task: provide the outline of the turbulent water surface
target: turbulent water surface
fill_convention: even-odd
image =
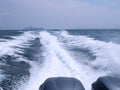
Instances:
[[[119,76],[120,74],[120,31],[118,30],[60,30],[28,31],[15,31],[9,30],[11,31],[0,31],[0,87],[4,90],[38,90],[40,85],[48,78],[51,77],[74,77],[80,80],[83,84],[86,90],[91,90],[91,85],[98,77],[107,75],[114,76]]]

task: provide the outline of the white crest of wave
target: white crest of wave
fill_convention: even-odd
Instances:
[[[93,67],[95,66],[99,66],[101,68],[108,70],[108,73],[119,73],[120,75],[120,45],[118,44],[113,43],[111,42],[107,42],[96,40],[93,38],[91,38],[86,36],[76,35],[78,36],[74,35],[70,35],[65,31],[61,33],[60,32],[60,37],[62,41],[66,41],[64,43],[64,45],[74,47],[82,48],[86,48],[88,49],[97,57],[95,61],[94,62],[90,62],[90,63]]]
[[[91,88],[91,83],[92,83],[100,76],[105,74],[101,73],[100,73],[96,71],[95,74],[93,70],[76,62],[67,52],[64,48],[62,48],[60,43],[56,37],[45,31],[41,31],[43,32],[40,32],[40,39],[43,46],[42,48],[43,50],[44,63],[41,65],[33,63],[32,62],[32,66],[30,72],[31,73],[30,78],[27,83],[21,85],[19,89],[20,90],[38,90],[39,86],[48,78],[53,77],[74,77],[78,79],[82,82],[86,89],[86,90],[90,90]]]
[[[13,56],[12,55],[16,57],[20,57],[16,59],[18,60],[16,61],[24,61],[29,62],[21,56],[20,56],[16,53],[23,53],[22,49],[19,49],[23,47],[24,48],[28,46],[29,44],[29,40],[31,40],[35,38],[36,36],[31,32],[24,32],[23,34],[19,36],[14,36],[13,38],[15,39],[11,40],[5,40],[4,42],[0,42],[0,57],[4,57],[2,56],[7,55]],[[5,75],[1,73],[3,72],[0,70],[0,81],[2,81],[5,77]],[[0,65],[6,65],[6,63],[0,62]]]
[[[22,50],[19,48],[23,48],[29,45],[29,40],[31,40],[35,38],[36,37],[33,33],[32,35],[32,32],[25,32],[21,35],[19,36],[15,36],[11,37],[15,39],[10,40],[6,40],[5,42],[0,42],[0,56],[7,55],[16,55],[17,51],[18,52],[22,53]]]

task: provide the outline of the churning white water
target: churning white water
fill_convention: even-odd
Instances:
[[[24,48],[28,46],[29,46],[29,40],[35,39],[36,36],[31,32],[24,32],[22,35],[18,36],[12,36],[13,40],[4,40],[4,42],[0,42],[0,57],[4,56],[5,55],[15,55],[13,56],[17,55],[17,52],[22,53],[23,53],[22,49],[19,48]]]
[[[107,42],[96,40],[93,38],[89,38],[85,36],[79,36],[81,35],[77,36],[70,35],[66,32],[62,32],[64,33],[60,33],[62,34],[60,35],[63,41],[65,41],[64,43],[68,48],[68,46],[70,47],[85,48],[89,50],[90,50],[91,53],[95,56],[96,56],[96,58],[92,63],[90,60],[89,64],[94,67],[95,67],[95,66],[100,68],[102,69],[106,69],[109,71],[107,72],[116,73],[120,74],[119,71],[120,73],[120,67],[119,69],[120,65],[120,45],[118,44],[113,43],[111,42]]]
[[[12,46],[17,46],[21,47],[21,46],[25,47],[29,42],[29,40],[34,39],[39,37],[40,41],[42,45],[41,50],[42,55],[43,63],[40,63],[35,60],[36,61],[31,61],[29,62],[31,66],[30,70],[30,76],[28,80],[24,82],[24,80],[21,80],[20,84],[18,84],[17,88],[13,89],[16,90],[39,90],[39,86],[48,78],[53,77],[74,77],[80,80],[85,88],[87,90],[91,90],[91,85],[98,77],[106,75],[120,75],[120,68],[119,70],[120,64],[120,52],[119,54],[120,49],[120,45],[110,42],[106,42],[93,39],[95,38],[90,38],[86,36],[77,35],[70,35],[66,32],[64,31],[57,33],[51,34],[50,32],[44,31],[38,32],[40,33],[36,35],[35,36],[36,32],[33,36],[31,32],[26,33],[18,38],[16,38],[10,42],[1,42],[4,43],[0,45],[6,45],[8,51],[1,50],[4,48],[2,47],[0,47],[1,51],[4,51],[0,53],[1,55],[5,54],[9,51],[11,52],[7,54],[16,54],[15,52],[20,50],[12,48],[14,47]],[[81,54],[73,54],[74,52],[71,53],[69,49],[68,51],[68,48],[80,48],[89,50],[91,53],[91,54],[95,56],[94,60],[88,60],[88,64],[85,64],[80,61],[86,62],[86,58],[79,58]],[[77,61],[75,57],[79,57]],[[41,60],[41,58],[38,59]]]
[[[99,76],[103,76],[107,74],[103,71],[97,70],[95,70],[89,66],[87,66],[81,63],[74,59],[72,55],[69,54],[69,51],[66,50],[63,45],[62,41],[60,42],[58,38],[60,38],[67,41],[67,40],[69,41],[63,44],[76,45],[77,45],[80,47],[86,47],[90,49],[97,56],[103,54],[99,54],[99,50],[97,48],[101,47],[102,49],[104,43],[100,41],[95,40],[87,38],[88,37],[78,36],[72,36],[65,33],[60,35],[62,37],[58,37],[54,35],[52,35],[46,31],[42,31],[41,33],[40,31],[40,36],[39,36],[41,44],[43,45],[41,49],[42,49],[42,54],[44,62],[45,63],[39,64],[35,62],[31,62],[30,76],[29,80],[25,83],[23,83],[19,86],[19,90],[39,90],[39,86],[48,78],[53,77],[74,77],[78,79],[82,82],[85,87],[86,90],[91,90],[91,85]],[[96,59],[100,58],[100,56],[97,58]],[[101,63],[99,60],[97,61]],[[105,54],[104,56],[102,58],[104,58]],[[80,39],[75,39],[78,38]],[[96,60],[94,63],[95,64]],[[103,60],[105,59],[101,59]],[[97,62],[96,64],[98,64]]]
[[[31,32],[25,32],[21,35],[17,36],[12,36],[13,39],[12,40],[6,39],[5,40],[0,42],[0,57],[3,57],[5,55],[16,56],[17,58],[18,63],[20,61],[28,61],[26,60],[22,57],[19,55],[17,54],[19,53],[23,53],[22,49],[19,48],[23,48],[24,46],[24,48],[29,46],[29,40],[35,39],[36,36]],[[6,76],[6,75],[3,74],[4,71],[2,70],[0,70],[0,82],[7,77]],[[0,59],[0,65],[6,65],[6,62],[2,62]]]

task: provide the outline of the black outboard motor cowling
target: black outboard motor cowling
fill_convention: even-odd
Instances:
[[[101,77],[97,79],[97,81],[92,84],[92,90],[120,90],[120,77],[119,77],[105,76],[103,77]]]
[[[56,77],[58,78],[50,78],[45,81],[40,87],[39,90],[85,90],[81,82],[78,80],[74,78],[60,77]]]

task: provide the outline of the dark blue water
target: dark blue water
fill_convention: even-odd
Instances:
[[[120,38],[119,40],[120,36],[120,30],[118,29],[97,29],[99,30],[93,29],[89,29],[91,30],[87,29],[79,30],[80,29],[76,29],[72,30],[66,30],[70,33],[68,34],[75,35],[81,35],[90,37],[98,40],[102,40],[107,42],[112,41],[113,42],[120,43]]]

